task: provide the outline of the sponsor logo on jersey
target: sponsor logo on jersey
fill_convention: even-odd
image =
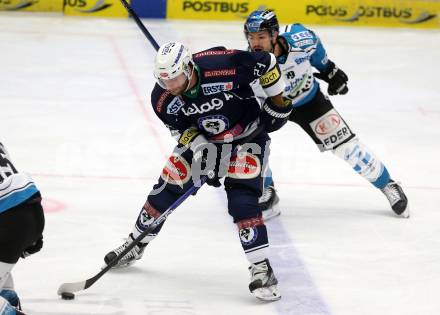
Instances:
[[[234,54],[235,50],[231,50],[227,49],[225,50],[213,50],[203,51],[195,54],[194,57],[194,58],[198,58],[206,56],[210,56],[227,55]]]
[[[335,114],[328,114],[319,120],[316,124],[315,129],[315,133],[322,135],[328,134],[332,132],[339,127],[341,123],[341,119],[339,115]]]
[[[259,159],[254,155],[247,152],[243,154],[240,153],[232,157],[229,164],[228,173],[228,177],[239,179],[250,179],[255,178],[260,175],[261,169],[261,165]]]
[[[209,101],[199,105],[193,103],[189,106],[187,108],[183,107],[181,109],[184,114],[184,115],[188,116],[192,115],[201,114],[209,112],[213,110],[218,110],[222,108],[224,103],[222,102],[224,101],[218,98],[214,98]]]
[[[313,39],[314,36],[313,35],[310,31],[303,31],[301,32],[295,33],[291,35],[291,38],[295,41],[297,41],[305,39]]]
[[[352,135],[351,131],[336,111],[337,110],[332,109],[328,113],[312,122],[310,124],[315,133],[315,134],[322,143],[325,149],[331,149],[343,142],[349,139]]]
[[[220,115],[214,115],[212,116],[208,116],[199,118],[198,123],[200,129],[203,129],[209,133],[213,135],[215,135],[219,134],[223,132],[229,128],[229,121],[226,116]]]
[[[194,140],[197,135],[199,135],[199,131],[196,130],[198,129],[193,128],[189,128],[183,132],[179,138],[179,143],[185,146],[187,146]]]
[[[205,95],[210,95],[218,93],[223,91],[227,91],[232,90],[233,86],[233,82],[218,82],[216,83],[202,84],[201,87],[204,94]]]
[[[249,2],[237,3],[222,1],[193,1],[187,0],[183,2],[183,11],[191,10],[197,12],[213,12],[230,13],[228,12],[237,13],[245,13],[249,12]]]
[[[273,68],[273,69],[262,76],[260,78],[260,83],[263,88],[271,86],[274,83],[280,78],[280,72],[278,67]]]
[[[167,107],[167,114],[177,115],[179,111],[185,103],[184,102],[180,97],[176,96],[169,104]]]
[[[187,183],[190,178],[190,166],[188,162],[180,155],[174,153],[168,160],[166,164],[161,173],[161,178],[168,183],[174,185],[178,185],[182,187],[185,183]]]
[[[300,64],[305,62],[309,60],[309,58],[307,57],[300,57],[302,58],[297,58],[295,59],[295,63],[299,65]]]
[[[160,96],[156,104],[156,110],[159,114],[162,110],[162,108],[166,99],[171,94],[170,92],[165,90]]]
[[[313,39],[308,39],[304,40],[300,40],[295,42],[295,46],[300,47],[313,45],[314,43]]]
[[[236,68],[232,68],[228,69],[212,70],[203,72],[203,76],[207,78],[210,77],[214,77],[231,76],[236,75]]]

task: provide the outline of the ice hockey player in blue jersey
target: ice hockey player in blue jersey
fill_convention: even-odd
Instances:
[[[20,301],[14,288],[14,284],[11,271],[18,261],[20,257],[24,258],[39,251],[42,247],[43,243],[44,215],[41,203],[41,195],[30,176],[17,170],[4,146],[0,142],[0,315],[6,315],[25,314],[20,311]]]
[[[346,94],[348,90],[348,76],[328,58],[322,43],[316,34],[299,23],[285,26],[280,33],[277,17],[272,10],[259,10],[251,13],[244,24],[244,32],[251,51],[265,51],[274,53],[279,63],[286,86],[284,96],[292,100],[294,107],[289,120],[299,125],[312,139],[318,146],[321,151],[330,151],[345,162],[386,196],[394,212],[401,217],[409,217],[408,201],[400,185],[392,180],[386,167],[372,151],[364,144],[357,137],[333,106],[328,97],[321,92],[319,83],[315,78],[325,81],[328,85],[328,95]],[[280,213],[277,204],[279,200],[275,190],[269,168],[265,180],[265,188],[259,203],[263,211],[263,216],[266,220]],[[312,73],[315,68],[318,73]]]
[[[163,169],[158,181],[149,195],[126,242],[106,255],[104,259],[106,263],[110,262],[147,228],[180,196],[199,180],[200,170],[208,170],[208,165],[215,165],[214,171],[216,175],[207,183],[218,188],[221,184],[218,179],[225,176],[224,185],[228,202],[228,211],[238,228],[238,235],[243,249],[250,264],[251,281],[249,287],[253,295],[262,300],[271,301],[281,298],[277,288],[277,281],[268,259],[268,240],[267,231],[258,204],[258,198],[261,194],[263,185],[261,171],[269,153],[269,139],[268,132],[275,131],[284,125],[292,109],[291,102],[283,99],[282,94],[285,86],[280,77],[280,71],[274,55],[266,52],[252,52],[227,49],[223,47],[215,47],[192,55],[184,45],[174,42],[161,45],[156,57],[154,74],[157,80],[151,96],[151,103],[157,116],[169,129],[172,135],[177,141],[177,146]],[[159,233],[161,224],[155,230],[144,238],[142,242],[121,259],[116,267],[128,266],[141,257],[147,244]],[[258,79],[267,97],[262,107],[255,96],[250,83]],[[219,165],[220,157],[228,156],[238,143],[243,141],[243,149],[231,157],[226,165]],[[249,143],[245,139],[254,134],[253,138]],[[265,131],[258,128],[260,124],[265,125]]]

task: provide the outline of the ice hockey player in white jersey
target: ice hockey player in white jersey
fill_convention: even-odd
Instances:
[[[39,251],[42,247],[43,243],[44,216],[43,209],[41,205],[41,196],[39,191],[30,176],[25,173],[19,172],[12,163],[9,155],[4,146],[0,142],[0,315],[16,315],[24,314],[21,310],[20,301],[14,287],[11,271],[18,261],[20,257],[24,258]]]
[[[328,58],[325,50],[318,36],[312,31],[299,24],[286,25],[280,33],[277,17],[272,10],[256,10],[249,15],[244,25],[244,32],[251,51],[266,51],[274,53],[280,66],[286,85],[284,97],[291,99],[294,107],[289,120],[299,125],[312,139],[318,146],[321,151],[330,151],[345,162],[386,196],[393,210],[397,215],[405,218],[409,217],[408,201],[400,185],[392,180],[386,167],[372,151],[363,143],[359,139],[332,105],[328,97],[321,92],[319,84],[315,77],[328,83],[328,95],[346,94],[348,90],[348,76]],[[258,203],[263,210],[263,216],[266,220],[279,214],[280,212],[277,204],[279,200],[275,190],[270,170],[267,169],[263,194]],[[315,68],[318,72],[313,74]]]

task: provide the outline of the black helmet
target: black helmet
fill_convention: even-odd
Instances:
[[[262,31],[268,31],[273,37],[274,31],[279,32],[279,25],[278,20],[275,14],[272,10],[258,10],[251,13],[248,17],[244,25],[244,32],[246,37],[250,33],[254,33]]]

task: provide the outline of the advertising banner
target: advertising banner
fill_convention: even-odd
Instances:
[[[62,12],[63,8],[63,0],[0,0],[0,10],[11,11],[43,11]]]
[[[344,0],[334,0],[330,1],[320,0],[268,0],[264,1],[244,0],[220,1],[190,0],[168,0],[167,7],[167,17],[178,19],[229,20],[243,20],[251,11],[268,8],[274,10],[282,23],[289,23],[298,22],[308,24],[347,25],[402,27],[439,28],[440,24],[439,16],[440,12],[440,1],[436,0],[360,0],[356,1]]]
[[[128,17],[128,14],[123,6],[119,0],[64,0],[64,14],[68,15],[79,16],[109,17]]]

